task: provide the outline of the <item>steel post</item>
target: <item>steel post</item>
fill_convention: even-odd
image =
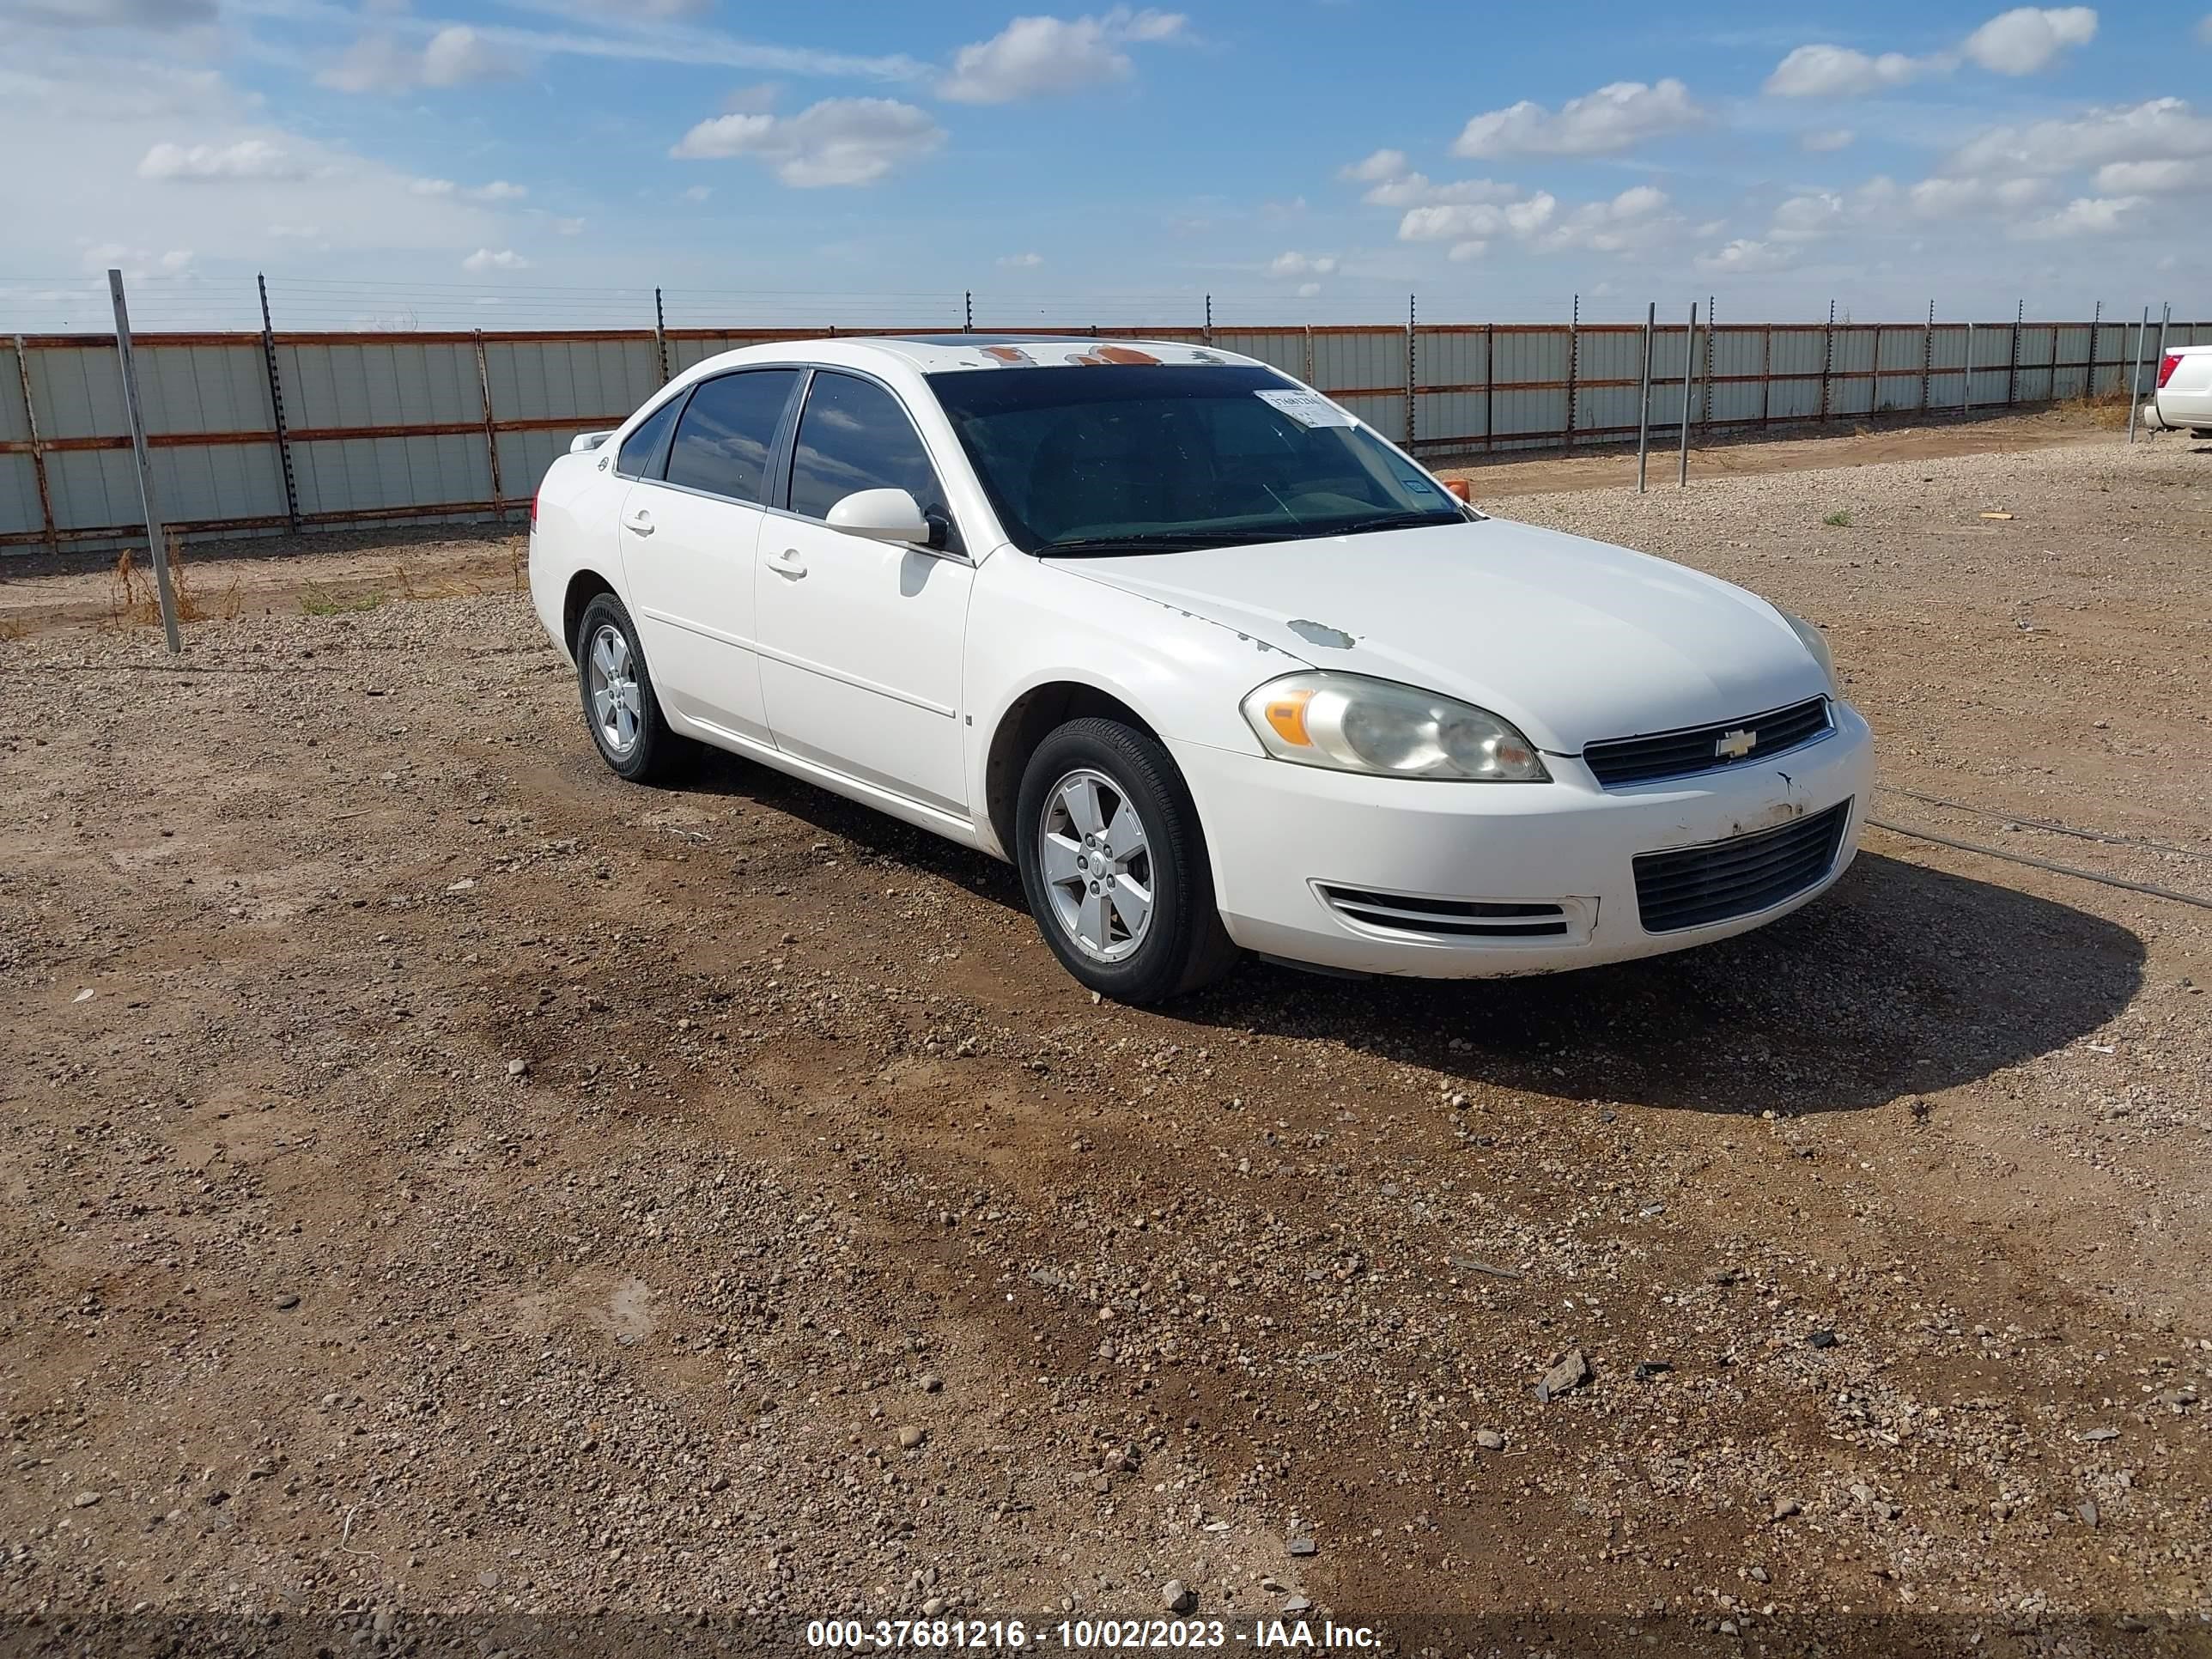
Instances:
[[[1643,335],[1638,451],[1638,494],[1644,493],[1646,487],[1652,364],[1656,322],[1656,301],[1648,304],[1646,325]]]
[[[107,271],[120,375],[137,474],[150,556],[155,567],[161,609],[167,647],[172,655],[181,652],[174,592],[166,554],[166,536],[156,506],[145,426],[136,372],[123,276],[119,269],[112,268]]]

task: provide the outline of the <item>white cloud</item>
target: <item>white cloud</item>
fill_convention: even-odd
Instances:
[[[1763,85],[1768,94],[1788,97],[1849,97],[1902,85],[1946,67],[1940,58],[1914,58],[1896,52],[1871,56],[1854,49],[1827,44],[1813,44],[1794,49],[1781,62]]]
[[[2105,234],[2114,230],[2125,215],[2143,203],[2139,196],[2112,198],[2076,198],[2059,210],[2014,225],[2009,233],[2017,240],[2048,240]]]
[[[1322,291],[1322,287],[1318,283],[1308,282],[1299,285],[1295,291],[1297,297],[1310,299],[1318,296]]]
[[[1650,139],[1698,125],[1706,113],[1691,100],[1683,82],[1668,77],[1650,85],[1635,82],[1618,82],[1565,102],[1556,114],[1528,100],[1469,119],[1453,147],[1453,154],[1464,157],[1490,157],[1521,155],[1583,155],[1618,153]]]
[[[1971,140],[1946,161],[1946,171],[1960,173],[2057,173],[2118,161],[2191,159],[2212,154],[2212,118],[2195,115],[2187,101],[2169,96],[2135,106],[2094,110],[2077,118],[2045,120],[2023,127],[2000,127]]]
[[[691,203],[702,203],[709,199],[713,192],[711,185],[699,185],[689,187],[682,192],[682,200]]]
[[[495,179],[465,192],[473,199],[487,203],[520,200],[529,194],[526,187],[501,179]]]
[[[1857,97],[1898,87],[1927,76],[1950,75],[1964,59],[1996,74],[2018,76],[2046,68],[2065,49],[2087,44],[2095,36],[2099,15],[2090,7],[2040,8],[2022,7],[1993,16],[1972,33],[1957,50],[1917,57],[1894,52],[1873,54],[1826,42],[1799,46],[1786,55],[1763,86],[1767,94],[1788,97]]]
[[[1448,258],[1454,263],[1467,263],[1480,259],[1487,251],[1490,243],[1485,239],[1471,239],[1455,243],[1449,251]]]
[[[247,137],[226,145],[197,144],[186,147],[169,141],[151,145],[136,168],[140,178],[155,180],[283,179],[302,178],[307,169],[281,145],[263,138]]]
[[[1333,274],[1337,268],[1337,260],[1332,256],[1310,257],[1302,252],[1288,251],[1277,256],[1270,264],[1268,274],[1279,277],[1302,276],[1309,275],[1325,276]]]
[[[782,183],[796,188],[865,185],[875,181],[898,165],[923,156],[942,145],[945,133],[924,110],[893,100],[845,98],[823,100],[788,118],[763,114],[730,114],[703,121],[692,127],[670,153],[679,159],[708,159],[750,155],[773,167]]]
[[[1856,134],[1850,129],[1826,129],[1806,132],[1800,139],[1801,147],[1808,151],[1816,153],[1832,153],[1849,147],[1855,141]]]
[[[172,249],[158,254],[115,243],[101,243],[84,249],[81,256],[82,266],[88,271],[100,272],[118,268],[127,279],[142,279],[150,276],[178,276],[188,274],[195,255],[188,249]]]
[[[1656,187],[1638,185],[1623,191],[1609,201],[1586,204],[1572,210],[1563,219],[1542,230],[1534,239],[1534,246],[1544,252],[1580,249],[1598,252],[1623,252],[1662,240],[1680,227],[1680,218],[1668,212],[1668,197]]]
[[[586,220],[582,217],[556,217],[551,220],[551,226],[556,234],[567,237],[580,235],[586,227]]]
[[[2033,74],[2049,65],[2064,49],[2086,46],[2096,36],[2099,15],[2093,8],[2078,6],[2056,9],[2018,8],[2003,13],[1982,24],[1963,43],[1962,51],[1968,58],[1991,72],[2014,76]]]
[[[464,24],[438,29],[419,52],[387,33],[365,33],[316,77],[318,84],[351,93],[399,94],[425,88],[447,88],[514,76],[528,69],[531,55],[500,43]]]
[[[2195,33],[2196,39],[2201,44],[2212,46],[2212,13],[2208,13],[2197,27]]]
[[[1809,191],[1790,198],[1776,209],[1768,234],[1771,239],[1780,241],[1804,241],[1819,240],[1841,228],[1845,218],[1845,203],[1841,194],[1827,191]]]
[[[530,268],[531,261],[511,249],[493,250],[488,247],[480,247],[460,262],[462,269],[469,273],[481,273],[492,270],[518,270]]]
[[[1001,267],[1012,269],[1034,269],[1045,264],[1042,256],[1034,252],[1025,252],[1000,257],[996,263]]]
[[[2115,194],[2180,194],[2212,190],[2212,156],[2188,160],[2159,160],[2111,162],[2100,168],[2095,176],[2098,189]]]
[[[1403,176],[1411,171],[1409,159],[1405,151],[1391,149],[1376,149],[1359,162],[1349,164],[1340,169],[1340,177],[1356,182],[1382,182]]]
[[[1064,19],[1050,16],[1018,16],[992,39],[963,46],[955,54],[951,74],[938,88],[940,96],[960,103],[997,104],[1051,94],[1070,93],[1103,82],[1127,80],[1134,69],[1124,46],[1171,40],[1182,33],[1187,20],[1180,14],[1117,6],[1102,15]]]
[[[1462,242],[1509,235],[1524,239],[1540,232],[1552,220],[1559,205],[1555,197],[1541,191],[1526,200],[1507,204],[1443,204],[1410,209],[1402,217],[1398,234],[1401,240]]]
[[[1778,271],[1790,267],[1796,257],[1792,250],[1757,240],[1737,238],[1711,253],[1698,256],[1693,262],[1699,271],[1711,275],[1738,275]]]

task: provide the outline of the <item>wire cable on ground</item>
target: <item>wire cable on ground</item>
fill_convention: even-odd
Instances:
[[[2043,819],[1974,805],[1893,785],[1876,785],[1879,790],[1947,809],[2107,844],[2132,847],[2201,859],[2212,859],[2212,852],[2182,847],[2147,838],[2081,829],[2052,820]]]
[[[2140,883],[2049,860],[1974,843],[1869,817],[1864,821],[1890,832],[1956,849],[2212,911],[2212,899],[2149,884]]]

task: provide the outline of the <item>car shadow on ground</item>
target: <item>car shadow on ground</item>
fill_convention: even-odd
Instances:
[[[1516,980],[1332,979],[1250,959],[1223,983],[1156,1011],[1193,1028],[1194,1046],[1210,1042],[1206,1028],[1329,1042],[1462,1079],[1562,1098],[1614,1101],[1730,1115],[1852,1111],[1968,1082],[2083,1039],[2127,1006],[2142,981],[2145,947],[2126,927],[2053,900],[1863,850],[1835,890],[1794,915],[1732,940],[1632,963]],[[751,799],[1015,910],[1026,908],[1012,868],[786,776],[718,757],[706,762],[690,787]],[[1038,971],[1058,969],[1038,941]]]

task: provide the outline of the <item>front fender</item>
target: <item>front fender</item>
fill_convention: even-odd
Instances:
[[[1006,550],[980,566],[968,621],[963,704],[969,720],[968,764],[970,798],[987,849],[1010,857],[988,821],[989,757],[994,736],[1024,698],[1043,687],[1062,684],[1088,686],[1125,704],[1164,739],[1251,753],[1263,753],[1238,708],[1246,693],[1267,680],[1312,665],[1268,643],[1164,603],[1087,580],[1054,562]]]

